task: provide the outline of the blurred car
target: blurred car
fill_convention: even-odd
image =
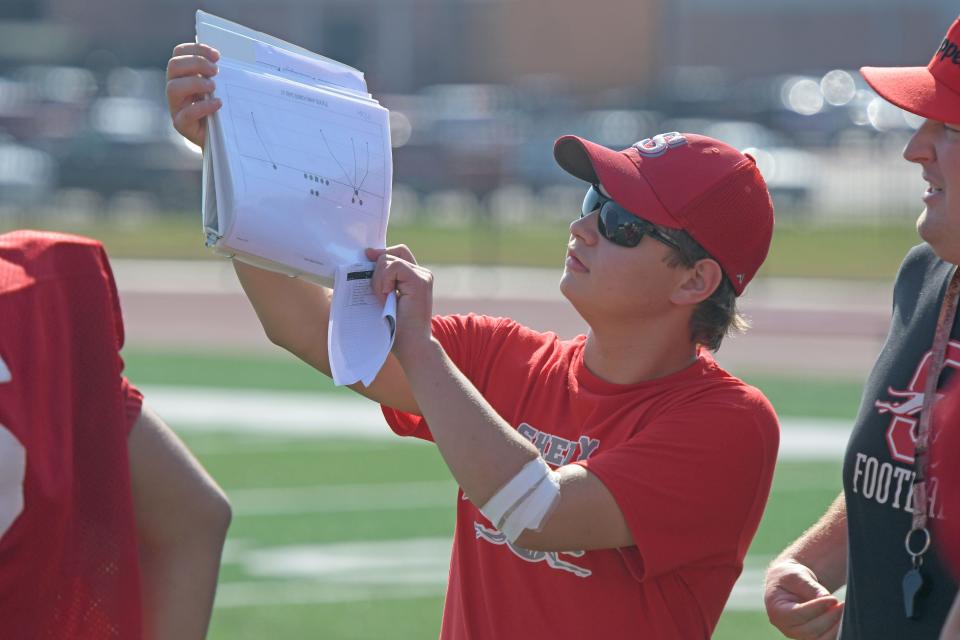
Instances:
[[[52,191],[56,182],[57,168],[55,160],[49,153],[17,143],[11,136],[0,132],[0,208],[13,207],[27,209],[43,203]]]
[[[161,105],[149,99],[112,97],[99,99],[92,105],[89,125],[81,134],[65,142],[57,151],[60,162],[60,187],[92,189],[107,199],[122,193],[133,192],[148,194],[162,210],[182,210],[196,207],[200,200],[201,158],[171,133],[170,123]]]

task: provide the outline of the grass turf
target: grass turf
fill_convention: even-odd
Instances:
[[[455,485],[433,446],[400,440],[307,439],[259,434],[200,433],[181,429],[182,436],[208,470],[237,501],[221,578],[220,603],[215,611],[209,637],[214,640],[310,638],[341,639],[391,638],[399,640],[437,637],[442,607],[442,575],[429,588],[381,585],[355,591],[358,585],[323,577],[263,576],[250,569],[254,554],[296,545],[326,545],[340,543],[387,545],[406,540],[449,538],[453,533]],[[296,390],[321,393],[350,393],[334,389],[329,381],[298,361],[283,355],[263,356],[135,352],[125,352],[130,377],[142,385],[177,385]],[[786,462],[779,464],[767,510],[750,550],[751,566],[761,566],[821,515],[840,489],[840,460],[828,462]],[[256,489],[293,490],[315,487],[354,492],[357,486],[386,487],[399,483],[436,487],[440,501],[383,508],[374,501],[367,505],[361,502],[343,510],[312,509],[308,503],[281,513],[251,512],[246,496]],[[850,419],[859,401],[860,386],[854,381],[764,377],[750,380],[766,392],[783,415],[816,415]],[[713,637],[720,640],[777,638],[757,603],[757,611],[727,610]],[[253,593],[246,601],[236,601],[236,593]],[[405,569],[394,569],[395,580],[408,574]]]

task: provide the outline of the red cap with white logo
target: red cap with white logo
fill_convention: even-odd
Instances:
[[[664,227],[684,230],[719,263],[737,295],[741,294],[767,257],[773,230],[773,206],[765,183],[753,159],[724,143],[702,135],[672,132],[648,138],[618,152],[575,136],[563,136],[555,142],[554,155],[561,167],[576,177],[593,184],[601,184],[613,200],[638,217]]]
[[[956,19],[927,67],[861,67],[861,73],[871,87],[886,100],[903,109],[926,118],[943,122],[960,123],[960,19]]]

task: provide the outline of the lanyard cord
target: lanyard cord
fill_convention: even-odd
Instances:
[[[937,386],[945,363],[946,351],[960,296],[960,272],[955,268],[941,305],[930,356],[930,362],[924,386],[924,394],[915,448],[914,464],[915,476],[913,482],[913,515],[912,526],[905,541],[907,552],[911,557],[915,568],[919,568],[923,560],[923,556],[929,548],[931,539],[927,524],[929,507],[928,502],[927,481],[929,444],[934,405],[937,400]],[[923,533],[920,551],[914,551],[911,542],[915,533]]]

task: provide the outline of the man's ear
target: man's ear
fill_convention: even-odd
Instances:
[[[678,305],[695,305],[710,297],[719,286],[724,276],[719,264],[714,259],[706,258],[696,262],[693,267],[686,269],[686,275],[674,290],[670,297],[671,302]]]

